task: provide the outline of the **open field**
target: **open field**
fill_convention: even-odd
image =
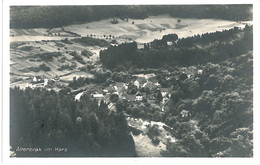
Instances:
[[[99,52],[101,48],[97,46],[93,46],[89,47],[84,46],[79,43],[67,44],[63,43],[60,41],[36,42],[32,41],[30,42],[21,42],[24,44],[11,44],[10,57],[10,61],[11,83],[12,83],[18,78],[27,79],[31,79],[35,76],[44,76],[49,79],[54,78],[57,74],[62,80],[67,81],[71,81],[75,77],[81,77],[79,76],[88,77],[93,77],[90,73],[85,72],[81,72],[79,68],[85,66],[85,65],[73,59],[73,56],[69,54],[75,51],[79,56],[82,51],[87,51],[92,52],[91,57],[81,56],[86,64],[88,63],[90,64],[94,62],[99,59]],[[31,67],[32,68],[38,68],[41,64],[45,64],[46,66],[50,68],[50,71],[42,71],[44,70],[36,71],[32,71]],[[42,59],[41,56],[48,53],[51,55],[56,53],[60,53],[60,55],[51,57],[50,59]],[[15,84],[25,88],[27,82],[20,82]],[[67,68],[61,69],[62,66],[73,66],[73,67],[66,69]]]
[[[167,15],[161,15],[159,16],[151,16],[144,20],[140,19],[129,19],[128,22],[120,20],[118,24],[111,24],[110,19],[78,25],[72,25],[64,27],[65,29],[79,34],[82,36],[91,35],[89,34],[95,35],[102,38],[101,36],[106,35],[110,35],[120,39],[125,37],[130,38],[135,41],[144,43],[145,42],[150,42],[155,39],[161,39],[163,35],[172,33],[176,33],[181,38],[209,32],[222,31],[220,30],[227,29],[235,27],[233,26],[241,27],[245,26],[242,23],[231,21],[212,19],[181,19],[181,22],[178,22],[178,18],[173,18]]]
[[[175,142],[175,138],[167,131],[162,127],[166,124],[160,122],[156,122],[152,121],[150,122],[140,119],[132,118],[128,117],[127,119],[129,126],[133,127],[143,132],[139,135],[133,135],[133,138],[135,142],[136,150],[137,154],[141,157],[150,156],[161,156],[161,151],[165,151],[166,149],[166,147],[167,141],[171,142]],[[160,126],[158,128],[160,133],[158,137],[157,137],[160,141],[158,145],[155,145],[153,144],[151,139],[147,136],[148,128],[150,126],[154,126],[152,125],[156,125]]]
[[[129,19],[128,22],[118,19],[119,24],[111,24],[109,19],[82,24],[69,25],[62,28],[58,28],[46,29],[42,28],[36,29],[11,29],[10,32],[11,36],[10,39],[11,43],[10,60],[11,72],[15,74],[11,76],[11,83],[18,78],[27,79],[37,75],[43,75],[48,78],[52,78],[57,75],[61,77],[64,75],[64,81],[69,81],[73,79],[73,77],[86,76],[91,77],[91,74],[79,72],[79,68],[86,66],[73,59],[73,57],[69,54],[74,51],[80,55],[81,51],[88,51],[92,53],[92,56],[81,56],[86,64],[92,64],[99,60],[99,51],[104,48],[97,46],[90,46],[78,43],[71,40],[80,36],[89,36],[93,38],[103,39],[109,41],[114,39],[119,43],[128,42],[134,40],[138,42],[150,42],[156,39],[160,39],[164,35],[172,33],[178,34],[179,38],[191,36],[198,34],[214,32],[235,27],[241,27],[245,26],[244,23],[231,21],[212,19],[184,19],[173,18],[167,15],[162,15],[158,16],[151,16],[146,19]],[[50,61],[39,60],[33,56],[38,54],[49,53],[53,53],[57,52],[61,53],[61,56],[55,57]],[[43,63],[48,67],[50,67],[50,71],[44,72],[46,71],[33,72],[29,69],[32,67],[37,67]],[[73,68],[67,69],[59,69],[65,65],[72,66],[73,64]],[[61,42],[61,39],[65,39],[66,37],[70,43]],[[14,77],[14,75],[19,75],[19,77]]]
[[[174,33],[178,34],[179,38],[191,36],[198,34],[213,32],[232,28],[236,26],[241,27],[245,26],[244,23],[231,21],[212,19],[183,19],[173,18],[167,15],[161,15],[159,16],[151,16],[146,19],[128,19],[128,22],[118,19],[119,24],[111,24],[109,19],[82,24],[77,24],[66,26],[61,28],[43,29],[45,28],[33,29],[11,29],[10,32],[11,36],[10,63],[11,79],[11,83],[15,83],[19,77],[20,79],[19,86],[26,86],[22,82],[22,80],[31,78],[34,76],[45,76],[50,79],[58,75],[63,81],[71,81],[75,77],[89,77],[94,76],[89,73],[80,71],[81,68],[87,65],[85,64],[91,65],[97,61],[99,61],[99,51],[104,48],[97,46],[90,46],[75,42],[71,39],[87,36],[110,41],[114,39],[119,43],[134,41],[141,42],[149,42],[155,39],[161,39],[163,35]],[[54,57],[50,60],[44,60],[37,58],[44,53],[61,53],[61,56]],[[84,63],[77,62],[70,53],[74,51],[83,58]],[[41,70],[37,72],[31,71],[43,64],[50,68],[50,71],[45,71]],[[92,56],[85,56],[81,55],[82,50],[91,52]],[[60,40],[68,38],[69,43],[63,42]]]
[[[10,29],[11,38],[11,42],[18,41],[30,41],[53,40],[58,40],[66,38],[72,39],[77,37],[67,32],[69,31],[77,34],[81,36],[93,35],[94,38],[106,39],[110,35],[116,39],[120,42],[124,42],[129,41],[129,39],[144,43],[145,42],[150,42],[155,39],[160,39],[164,35],[172,33],[178,34],[179,38],[186,37],[209,32],[221,31],[222,30],[232,28],[235,26],[240,27],[246,26],[241,22],[237,22],[224,20],[212,19],[192,19],[182,18],[180,23],[178,22],[178,18],[174,18],[170,16],[166,15],[162,15],[158,16],[151,16],[146,19],[129,19],[128,22],[118,19],[119,24],[110,24],[111,19],[106,19],[104,20],[91,22],[83,24],[77,24],[73,25],[65,26],[63,31],[61,28],[51,29],[46,29],[42,28],[38,29]],[[58,35],[56,34],[61,33]]]

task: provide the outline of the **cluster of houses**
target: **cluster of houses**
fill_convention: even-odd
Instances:
[[[161,107],[161,111],[164,111],[164,107],[171,97],[170,89],[168,88],[162,88],[161,84],[159,84],[155,74],[151,73],[152,74],[139,74],[133,75],[134,79],[131,83],[139,90],[134,94],[130,94],[128,93],[129,83],[118,82],[111,84],[107,87],[102,90],[102,89],[91,94],[92,97],[97,100],[99,105],[101,101],[103,101],[108,105],[109,109],[113,109],[114,110],[116,109],[114,104],[111,100],[111,96],[113,95],[119,99],[125,99],[129,101],[133,101],[138,102],[142,101],[146,98],[150,100],[154,100],[156,99],[153,94],[148,94],[147,96],[146,92],[142,92],[141,88],[147,88],[152,91],[158,91],[160,92],[162,96]],[[187,110],[183,110],[180,114],[180,117],[186,119],[190,117],[190,115]],[[197,70],[197,74],[202,74],[204,70]],[[79,96],[78,101],[82,94]],[[191,76],[186,76],[189,77]]]
[[[129,83],[123,83],[118,82],[112,85],[112,84],[105,88],[101,91],[92,93],[91,96],[98,101],[99,105],[102,99],[109,107],[113,107],[113,103],[111,103],[111,99],[110,101],[112,95],[116,96],[120,99],[125,99],[129,101],[137,101],[135,102],[144,101],[142,100],[148,96],[144,92],[140,92],[141,87],[142,88],[149,88],[151,91],[158,90],[161,92],[163,98],[162,102],[163,106],[169,99],[171,95],[170,96],[169,89],[167,88],[161,88],[161,85],[157,82],[156,77],[156,75],[152,73],[153,74],[139,75],[135,75],[136,79],[131,83],[139,90],[136,94],[128,94]],[[155,99],[152,95],[148,97],[150,98],[148,99]]]
[[[150,48],[152,47],[153,43],[154,42],[147,43],[143,43],[137,42],[137,49],[145,49],[145,47]],[[176,42],[170,41],[168,41],[166,42],[167,46],[171,46],[175,43],[177,42],[175,41]]]
[[[44,76],[34,76],[32,79],[31,83],[33,88],[40,87],[46,87],[44,86],[48,85],[49,79]],[[54,82],[59,81],[59,77],[57,76],[54,78],[49,80]]]
[[[34,88],[39,87],[43,87],[47,85],[48,83],[48,79],[47,78],[43,78],[40,76],[34,76],[32,80],[32,87]]]

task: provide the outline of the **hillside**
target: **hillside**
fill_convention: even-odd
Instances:
[[[104,66],[111,69],[121,67],[121,69],[125,69],[130,67],[145,68],[159,68],[168,65],[169,67],[175,65],[179,66],[195,65],[204,64],[208,62],[212,62],[217,63],[230,57],[237,56],[241,53],[245,53],[249,50],[252,50],[253,40],[253,27],[247,25],[243,30],[237,27],[228,30],[224,30],[221,32],[208,33],[185,38],[178,39],[178,35],[176,35],[176,39],[165,39],[167,35],[166,35],[160,40],[155,39],[154,41],[148,43],[144,43],[142,49],[138,48],[138,43],[134,42],[129,43],[125,43],[117,46],[113,46],[100,52],[100,60]],[[171,44],[167,45],[169,41]]]

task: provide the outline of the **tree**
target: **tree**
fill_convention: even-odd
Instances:
[[[174,33],[175,34],[171,34],[165,35],[163,36],[162,40],[167,42],[168,41],[172,41],[173,42],[177,40],[178,40],[178,35]]]
[[[152,127],[148,128],[148,133],[147,134],[150,139],[152,139],[160,135],[159,128],[160,127],[156,124],[155,123]]]
[[[119,96],[116,94],[111,94],[110,99],[110,101],[114,103],[118,101],[119,100]]]

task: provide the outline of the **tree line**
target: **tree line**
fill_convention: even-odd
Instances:
[[[239,55],[245,53],[249,50],[252,50],[253,42],[253,26],[247,26],[243,29],[235,27],[229,30],[225,30],[221,32],[210,33],[206,33],[201,35],[196,35],[192,37],[184,38],[178,40],[178,35],[174,41],[177,40],[177,43],[167,47],[165,36],[160,40],[155,40],[143,49],[137,49],[137,43],[134,42],[130,43],[126,43],[116,46],[109,47],[109,48],[100,52],[100,59],[103,65],[108,68],[113,69],[118,67],[124,69],[131,67],[144,68],[157,68],[161,67],[165,65],[180,65],[184,66],[193,65],[204,64],[208,62],[219,62],[234,56]],[[238,37],[238,34],[242,34],[241,38]]]
[[[10,6],[10,28],[51,28],[63,26],[68,25],[74,23],[83,23],[87,22],[96,21],[108,18],[114,18],[116,17],[124,20],[130,18],[143,19],[153,15],[168,14],[174,17],[185,18],[211,18],[231,20],[237,21],[246,20],[252,20],[252,14],[250,10],[252,10],[252,5],[245,4],[241,5],[126,5],[111,5],[103,6],[105,5],[87,6]]]

